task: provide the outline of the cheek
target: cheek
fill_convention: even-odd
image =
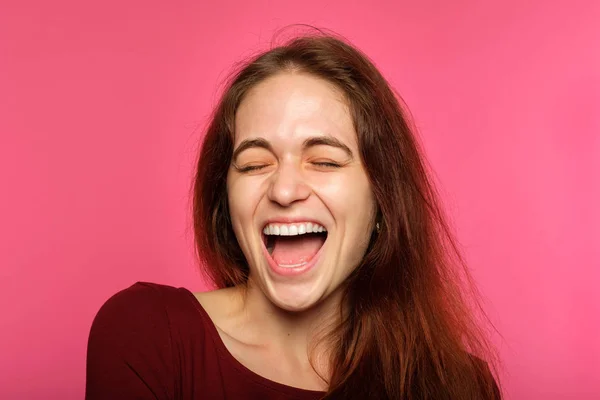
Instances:
[[[257,189],[262,187],[261,183],[251,179],[244,179],[228,178],[227,185],[227,196],[230,216],[234,231],[239,239],[244,229],[251,228],[253,221],[253,217],[261,197],[261,191]]]
[[[228,180],[227,186],[228,204],[231,222],[235,233],[239,240],[240,230],[241,226],[244,220],[248,218],[248,201],[242,201],[243,196],[240,194],[245,191],[244,184],[238,180]]]
[[[321,182],[318,190],[326,199],[327,206],[329,207],[335,218],[340,218],[344,221],[337,221],[354,225],[369,225],[372,221],[376,207],[374,197],[367,177],[363,174],[348,174],[343,176],[338,175],[326,182]]]
[[[351,193],[347,193],[347,201],[345,204],[345,226],[346,232],[343,246],[344,246],[349,270],[354,270],[362,262],[368,247],[373,232],[376,213],[376,203],[369,183],[366,177],[363,179],[354,179]]]

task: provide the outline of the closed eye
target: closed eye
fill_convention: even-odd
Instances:
[[[340,164],[332,162],[313,162],[312,164],[320,167],[331,168],[340,168],[341,166]]]
[[[258,171],[268,166],[266,165],[248,165],[250,166],[239,167],[235,166],[236,170],[241,173],[251,172],[256,171]]]

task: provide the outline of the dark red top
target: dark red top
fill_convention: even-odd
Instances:
[[[252,372],[233,357],[222,341],[214,324],[193,294],[187,289],[149,283],[137,283],[113,296],[101,307],[92,325],[88,345],[86,379],[86,399],[175,399],[179,400],[194,399],[248,399],[273,400],[286,399],[309,400],[319,399],[324,396],[324,392],[304,390],[277,383]]]

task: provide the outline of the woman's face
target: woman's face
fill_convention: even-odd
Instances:
[[[305,310],[320,302],[336,290],[361,261],[367,248],[374,225],[376,205],[365,170],[360,158],[356,134],[348,107],[340,90],[325,81],[307,74],[281,73],[262,82],[250,90],[240,105],[236,115],[234,153],[227,177],[228,198],[231,220],[236,237],[249,264],[251,285],[258,288],[276,306],[291,311]]]

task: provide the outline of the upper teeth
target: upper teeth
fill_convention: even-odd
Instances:
[[[308,233],[313,233],[324,232],[327,230],[322,226],[315,223],[308,222],[308,223],[280,224],[268,224],[263,230],[264,235],[276,235],[287,236],[300,235]]]

